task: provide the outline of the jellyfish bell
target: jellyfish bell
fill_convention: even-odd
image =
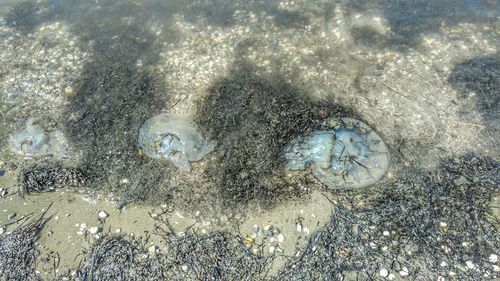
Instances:
[[[298,137],[285,149],[286,169],[291,170],[301,170],[310,169],[316,178],[330,189],[359,189],[373,184],[381,179],[389,167],[390,163],[390,155],[386,145],[377,133],[366,124],[356,119],[346,117],[339,119],[332,119],[329,123],[330,129],[313,131],[311,135]]]
[[[8,143],[9,141],[9,147],[12,152],[20,156],[31,157],[37,157],[49,155],[53,155],[57,158],[62,158],[66,156],[67,150],[67,141],[64,135],[61,131],[57,130],[50,132],[45,131],[41,126],[34,124],[35,119],[31,118],[26,122],[26,127],[22,130],[9,136]]]
[[[206,140],[199,131],[195,124],[191,120],[181,117],[166,113],[164,113],[149,119],[144,122],[139,131],[138,143],[148,157],[155,159],[163,159],[170,162],[180,169],[186,171],[190,171],[191,167],[190,162],[199,161],[207,154],[211,152],[215,147],[215,142]]]

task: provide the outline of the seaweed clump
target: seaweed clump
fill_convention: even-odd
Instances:
[[[85,183],[85,172],[78,168],[70,167],[66,167],[58,162],[41,162],[26,167],[22,169],[18,177],[19,187],[19,192],[22,196],[24,193],[37,192],[44,192],[53,191],[64,186],[69,186],[76,187]]]
[[[34,280],[39,281],[43,280],[40,275],[36,272],[34,268],[39,252],[35,247],[36,240],[37,240],[42,229],[50,218],[51,217],[45,217],[45,211],[40,217],[30,220],[26,220],[12,232],[4,234],[0,237],[0,278],[3,280]]]
[[[166,165],[150,159],[140,154],[137,144],[137,137],[141,124],[150,116],[161,110],[165,99],[160,96],[158,88],[160,83],[146,71],[129,64],[127,57],[120,54],[111,54],[114,48],[103,44],[95,47],[97,52],[101,52],[112,56],[97,56],[95,61],[87,64],[83,76],[83,80],[77,88],[76,95],[71,98],[71,103],[66,110],[67,117],[66,127],[68,139],[83,153],[80,167],[88,172],[88,185],[96,189],[115,192],[123,203],[146,201],[164,202],[169,200],[171,196],[170,190],[159,190],[167,174]]]
[[[158,264],[154,264],[156,260],[149,257],[140,239],[126,239],[122,236],[106,235],[94,243],[86,252],[84,257],[76,270],[76,277],[80,280],[115,280],[119,281],[134,280],[163,280],[162,267]]]
[[[381,275],[392,274],[410,277],[415,280],[419,278],[437,280],[439,276],[456,276],[461,280],[480,280],[498,277],[492,264],[488,263],[488,256],[496,251],[500,243],[500,236],[497,230],[498,220],[488,213],[488,204],[497,192],[500,181],[499,163],[491,158],[475,156],[471,154],[444,162],[439,171],[425,174],[421,173],[392,182],[370,199],[368,206],[349,209],[341,206],[337,206],[336,213],[327,226],[312,237],[302,255],[283,268],[278,276],[278,280],[340,280],[344,278],[355,280],[379,279]]]
[[[217,141],[216,161],[207,172],[219,188],[219,196],[226,206],[234,206],[251,201],[260,203],[261,206],[272,205],[276,200],[300,194],[303,190],[300,184],[287,181],[283,173],[285,161],[283,155],[284,148],[296,137],[308,131],[321,127],[323,119],[346,115],[347,111],[326,101],[313,102],[304,91],[291,85],[281,76],[263,77],[257,75],[257,70],[247,63],[239,62],[230,76],[217,82],[209,89],[209,93],[201,104],[196,121],[203,128],[208,131],[209,138]]]
[[[157,226],[157,232],[167,245],[167,252],[165,256],[167,260],[168,268],[167,276],[172,280],[262,280],[266,274],[266,270],[271,258],[259,256],[251,252],[251,249],[245,246],[241,238],[225,231],[221,231],[209,234],[201,234],[188,230],[185,234],[180,236],[175,234],[167,221],[163,221],[162,227]]]
[[[202,235],[189,230],[183,235],[176,235],[167,221],[160,220],[156,228],[156,233],[165,243],[167,247],[165,252],[146,250],[145,246],[148,240],[149,236],[144,240],[140,238],[133,238],[127,239],[122,236],[106,235],[94,243],[86,252],[84,257],[75,271],[78,280],[168,280],[262,280],[265,269],[269,262],[268,258],[260,257],[254,254],[243,244],[241,239],[227,232],[219,232],[208,235]]]

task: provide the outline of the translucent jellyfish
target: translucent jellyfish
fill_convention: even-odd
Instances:
[[[34,125],[34,119],[29,119],[25,129],[10,136],[9,139],[9,147],[11,151],[18,155],[30,157],[36,157],[48,155],[52,155],[58,158],[63,158],[67,152],[67,141],[64,135],[61,131],[57,130],[50,132],[48,132],[38,125]]]
[[[148,157],[158,159],[165,159],[171,162],[180,169],[186,171],[190,171],[191,167],[189,162],[198,161],[215,148],[216,143],[212,141],[208,141],[202,136],[193,122],[187,119],[165,113],[152,118],[145,121],[141,127],[139,133],[138,141],[140,146]]]
[[[304,170],[309,167],[317,179],[331,189],[355,189],[372,185],[382,178],[390,164],[390,155],[387,146],[374,130],[361,121],[351,118],[330,121],[330,130],[316,130],[309,136],[302,136],[293,141],[285,150],[286,168],[290,170]]]

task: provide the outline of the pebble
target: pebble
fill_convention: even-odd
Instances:
[[[117,233],[121,233],[121,228],[118,228],[114,231]]]
[[[106,211],[102,210],[98,212],[98,216],[99,218],[103,218],[103,219],[108,217],[109,215]]]
[[[296,226],[297,232],[302,232],[302,224],[298,223],[297,224]]]
[[[493,264],[493,268],[494,272],[500,272],[500,266],[494,265]]]
[[[285,238],[283,234],[279,234],[277,237],[277,239],[279,243],[283,243]]]
[[[446,261],[442,261],[440,265],[442,267],[446,267],[448,265]]]
[[[188,269],[187,265],[182,265],[181,268],[183,271],[187,271]]]
[[[498,260],[498,256],[495,254],[491,254],[489,257],[489,262],[492,263],[496,263]]]
[[[276,248],[274,246],[270,246],[269,249],[269,253],[272,254],[273,254]]]
[[[260,229],[258,225],[256,224],[254,224],[253,227],[253,231],[254,233],[258,233]]]
[[[77,231],[77,235],[83,235],[83,231]]]
[[[92,228],[91,226],[89,230],[90,234],[94,235],[100,232],[100,228],[96,226],[93,226]]]
[[[466,264],[469,269],[474,269],[475,267],[474,263],[473,262],[469,260],[470,261],[466,261]]]
[[[388,279],[391,280],[393,280],[397,277],[395,275],[391,273],[391,274],[388,275]]]
[[[151,253],[157,253],[159,251],[159,247],[155,245],[151,246],[148,248],[149,249],[147,250]]]
[[[9,213],[7,217],[9,221],[10,220],[11,220],[15,218],[17,214],[15,213],[10,213],[10,215]]]
[[[389,236],[390,235],[389,231],[383,231],[383,236]]]
[[[310,232],[309,228],[305,227],[304,226],[303,231],[307,236]]]
[[[399,274],[403,277],[408,276],[409,274],[409,273],[406,267],[402,267],[404,268],[400,271],[399,270]]]
[[[3,235],[6,231],[6,227],[0,227],[0,235]]]
[[[384,277],[388,277],[389,275],[389,271],[387,269],[383,268],[384,269],[381,269],[379,273],[380,275],[380,276]]]

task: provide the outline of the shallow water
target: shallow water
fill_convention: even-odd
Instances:
[[[257,252],[256,244],[263,243],[263,255],[278,254],[272,272],[278,271],[288,257],[303,251],[313,233],[326,225],[336,204],[353,199],[358,205],[356,194],[329,191],[308,171],[263,171],[251,167],[280,167],[281,163],[257,163],[262,159],[250,153],[287,141],[278,138],[294,138],[287,133],[258,136],[289,117],[273,96],[288,97],[279,91],[291,91],[290,98],[312,106],[319,117],[330,112],[319,110],[324,103],[334,111],[351,113],[374,129],[387,144],[391,153],[391,166],[383,178],[369,189],[375,190],[414,171],[434,171],[443,159],[454,158],[472,152],[498,160],[500,155],[499,112],[500,92],[498,42],[500,25],[498,4],[495,0],[425,1],[226,1],[222,0],[200,1],[69,1],[44,0],[40,1],[0,1],[0,171],[0,188],[8,189],[9,195],[0,199],[0,225],[12,222],[7,215],[15,213],[17,218],[32,213],[37,214],[53,202],[50,213],[54,215],[41,234],[39,245],[61,254],[61,263],[55,275],[72,273],[79,260],[80,248],[92,245],[83,238],[91,226],[99,226],[103,232],[114,232],[119,228],[124,235],[152,233],[155,223],[150,214],[164,213],[180,233],[192,224],[198,232],[207,233],[223,229],[241,237],[242,241],[259,229],[272,225],[286,238],[281,242],[270,242],[257,232],[249,248]],[[199,126],[200,134],[221,145],[215,151],[191,161],[191,171],[183,171],[168,163],[147,158],[138,144],[139,127],[148,119],[164,112],[191,120]],[[54,193],[27,194],[23,199],[14,193],[19,184],[16,179],[23,168],[44,161],[53,161],[65,167],[77,167],[87,172],[89,180],[78,186],[68,186]],[[32,117],[45,132],[62,132],[67,146],[62,157],[58,150],[40,155],[20,155],[9,147],[9,138],[21,131]],[[244,202],[221,195],[221,182],[248,189]],[[223,128],[208,128],[206,115],[213,119],[231,116]],[[211,98],[225,89],[236,91],[231,102]],[[219,179],[231,167],[247,167],[228,179]],[[240,152],[250,143],[245,160],[234,158],[231,153]],[[100,223],[96,214],[105,209],[110,217]],[[240,108],[241,114],[224,114],[223,108]],[[39,267],[44,277],[51,277],[55,272]],[[255,191],[261,186],[271,186],[278,190]],[[245,107],[251,103],[263,104],[262,108]],[[236,77],[251,77],[239,85]],[[152,238],[151,243],[163,246],[159,239]],[[266,103],[275,105],[272,112],[265,107]],[[218,108],[220,114],[205,111]],[[247,179],[260,179],[258,185]],[[265,100],[260,93],[268,93]]]

